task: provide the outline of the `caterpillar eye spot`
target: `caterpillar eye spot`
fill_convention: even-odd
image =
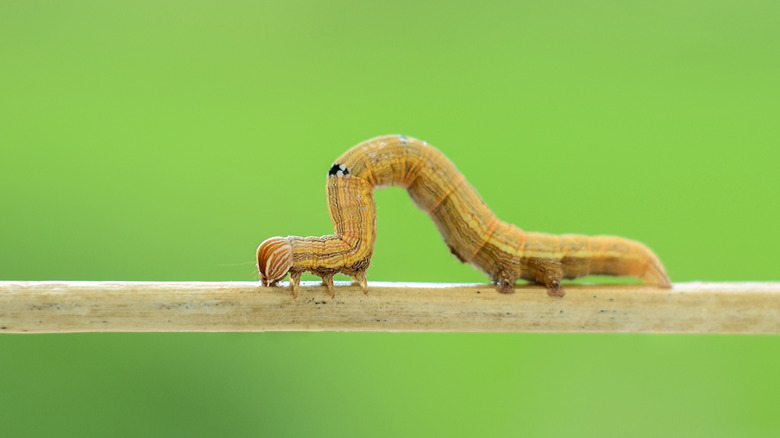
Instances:
[[[349,174],[349,171],[344,164],[335,163],[332,167],[331,167],[328,173],[329,176],[334,175],[338,176],[336,177],[341,177]]]

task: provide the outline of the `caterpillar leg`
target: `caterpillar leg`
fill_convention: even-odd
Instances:
[[[552,297],[562,297],[566,294],[562,289],[560,284],[563,274],[563,273],[560,261],[546,260],[535,259],[533,264],[534,266],[531,277],[532,281],[544,285],[547,289],[547,294]]]
[[[545,258],[524,258],[521,263],[521,278],[537,284],[544,285],[547,289],[547,294],[552,297],[563,297],[565,293],[562,289],[560,283],[563,277],[563,270],[560,260]]]
[[[493,280],[496,284],[496,288],[499,293],[506,294],[511,294],[515,292],[514,287],[516,281],[516,277],[510,273],[503,272],[498,274],[498,276]]]
[[[329,274],[325,274],[321,275],[322,279],[322,285],[326,286],[331,297],[331,298],[335,298],[335,290],[333,280],[333,274],[331,273]]]
[[[290,283],[294,299],[295,298],[297,298],[299,294],[299,289],[301,274],[303,273],[299,272],[290,272]]]
[[[358,271],[353,275],[351,276],[353,280],[353,285],[360,285],[365,295],[368,293],[367,285],[366,270]]]
[[[562,297],[566,294],[562,289],[560,284],[560,280],[554,280],[544,285],[548,288],[547,290],[547,294],[552,297]]]
[[[671,282],[663,267],[659,261],[650,259],[644,269],[644,273],[639,277],[645,284],[662,288],[671,288]]]

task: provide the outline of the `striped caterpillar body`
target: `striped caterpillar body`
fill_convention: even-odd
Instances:
[[[333,235],[304,237],[292,236],[270,238],[261,243],[257,251],[258,271],[263,285],[274,285],[289,272],[294,296],[298,295],[301,274],[307,271],[320,276],[333,296],[333,276],[337,273],[347,274],[367,292],[366,271],[370,263],[376,238],[376,211],[373,189],[392,185],[404,187],[418,207],[430,215],[452,253],[463,263],[469,263],[487,274],[500,293],[513,293],[516,280],[523,279],[546,286],[549,296],[563,296],[560,281],[593,274],[633,276],[650,285],[667,288],[671,285],[663,266],[653,252],[639,242],[613,236],[554,235],[524,231],[513,225],[499,220],[465,178],[441,152],[424,142],[410,137],[394,135],[375,138],[356,145],[337,159],[328,172],[327,181],[328,208],[334,227]]]

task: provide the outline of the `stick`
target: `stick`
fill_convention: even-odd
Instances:
[[[288,287],[263,287],[254,282],[0,282],[0,333],[139,332],[335,331],[565,332],[780,334],[780,283],[678,283],[671,289],[658,289],[637,285],[567,285],[565,298],[548,297],[544,288],[521,285],[513,295],[501,295],[490,285],[370,282],[367,296],[356,286],[337,282],[336,297],[331,299],[324,287],[312,282],[303,282],[300,297],[294,300]]]

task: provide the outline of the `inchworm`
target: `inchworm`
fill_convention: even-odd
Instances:
[[[298,295],[301,274],[307,270],[319,276],[334,296],[333,275],[339,272],[350,276],[367,292],[366,272],[370,263],[376,238],[376,210],[373,189],[394,185],[406,188],[414,203],[432,218],[451,252],[463,263],[469,263],[487,274],[500,293],[513,293],[516,280],[523,279],[546,286],[549,296],[563,296],[560,281],[592,274],[633,276],[650,285],[666,288],[671,286],[663,266],[654,253],[641,243],[616,236],[555,235],[524,231],[514,225],[500,221],[448,158],[435,148],[420,140],[399,135],[390,135],[368,140],[355,146],[338,158],[328,171],[327,180],[328,209],[335,229],[333,235],[305,237],[291,236],[270,238],[261,243],[257,251],[257,265],[262,285],[274,285],[289,272],[294,296]]]

